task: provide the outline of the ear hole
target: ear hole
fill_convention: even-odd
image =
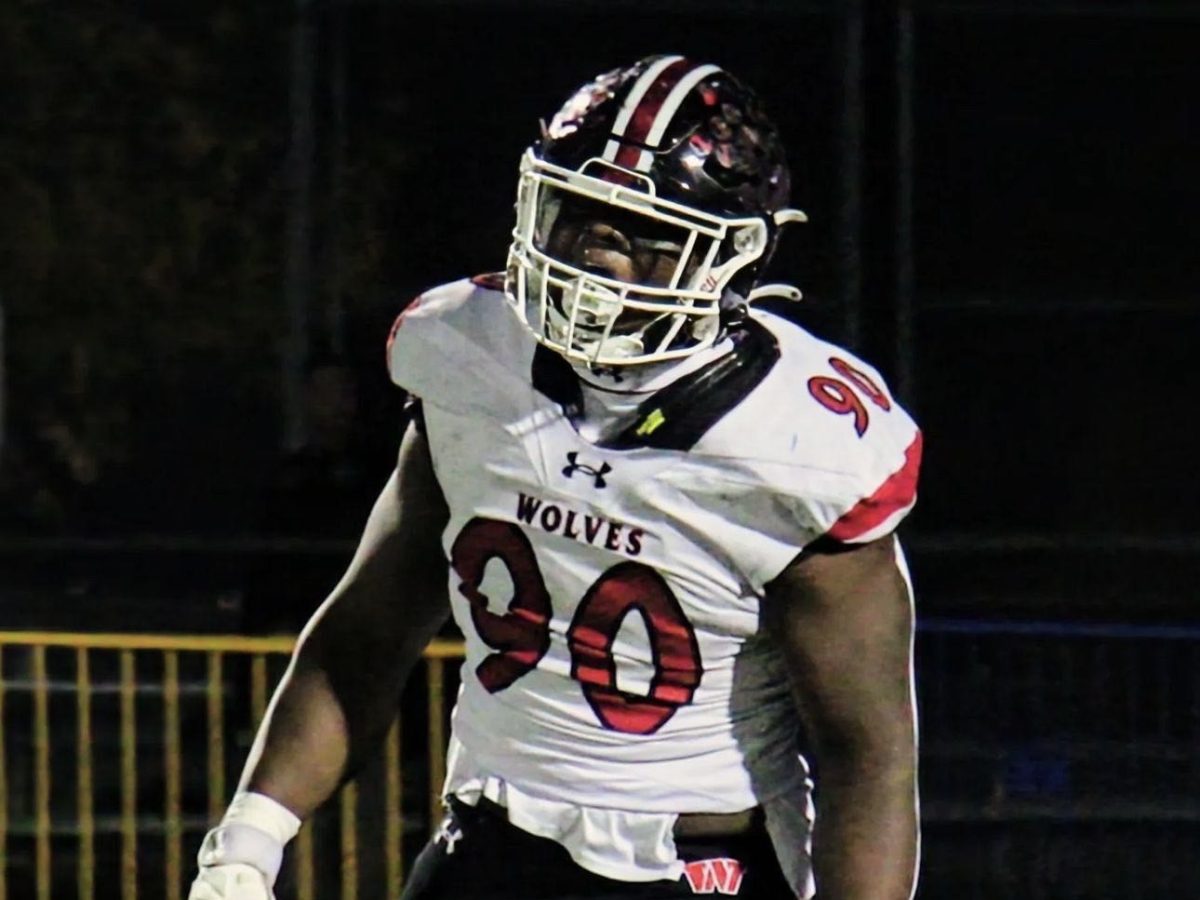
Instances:
[[[733,234],[732,243],[735,250],[739,255],[755,253],[761,253],[766,244],[766,229],[752,226],[739,229]]]

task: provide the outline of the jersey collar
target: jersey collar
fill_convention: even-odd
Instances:
[[[691,449],[710,428],[748,396],[777,362],[780,352],[773,334],[752,319],[746,319],[729,335],[727,352],[696,368],[680,365],[639,373],[617,373],[623,381],[614,380],[606,373],[588,372],[588,384],[606,390],[646,394],[629,414],[616,418],[594,443],[598,446],[619,451],[644,447],[685,451]],[[539,344],[535,350],[531,373],[534,388],[560,406],[568,419],[576,426],[583,413],[583,400],[579,380],[584,375],[559,355]]]

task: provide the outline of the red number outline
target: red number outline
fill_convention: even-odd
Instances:
[[[807,385],[810,395],[825,408],[839,415],[853,414],[856,433],[860,438],[870,426],[870,414],[859,396],[860,392],[873,404],[885,412],[891,411],[892,404],[886,393],[870,376],[838,357],[829,357],[828,364],[846,380],[820,375],[808,379]]]
[[[641,563],[626,560],[609,568],[591,584],[577,606],[567,635],[572,677],[580,683],[584,696],[605,729],[646,736],[660,729],[680,707],[691,702],[704,672],[696,634],[670,587],[657,571]],[[472,621],[482,641],[497,652],[488,655],[474,670],[481,684],[492,694],[504,689],[534,669],[549,649],[551,602],[533,547],[524,532],[514,523],[475,516],[458,533],[451,550],[451,566],[461,580],[458,589],[469,605]],[[612,646],[627,616],[635,611],[642,617],[649,639],[654,672],[646,697],[619,690]],[[479,590],[488,561],[499,559],[509,572],[514,593],[503,616],[488,610],[488,597]]]
[[[549,623],[552,613],[551,602],[531,544],[522,530],[513,523],[477,517],[468,522],[456,538],[451,551],[451,565],[462,580],[457,589],[469,602],[472,621],[481,639],[498,653],[489,654],[475,670],[480,682],[491,694],[502,690],[533,669],[549,649]],[[506,614],[500,615],[488,610],[488,597],[479,590],[487,563],[498,558],[508,570],[514,588]]]
[[[830,357],[829,362],[830,366],[841,375],[869,399],[873,403],[886,412],[891,410],[891,402],[884,390],[864,372],[851,366],[847,361],[837,357]]]
[[[808,389],[811,396],[827,409],[836,414],[843,415],[853,413],[856,433],[861,437],[869,427],[870,417],[865,406],[847,383],[828,376],[814,376],[808,380]]]
[[[589,588],[577,608],[567,635],[572,663],[572,676],[581,683],[585,697],[605,727],[625,733],[652,734],[668,721],[679,707],[691,702],[703,671],[696,636],[673,592],[659,573],[642,563],[623,562],[607,570]],[[648,695],[644,697],[621,691],[617,686],[613,644],[627,616],[636,611],[642,617],[649,635],[654,671]]]

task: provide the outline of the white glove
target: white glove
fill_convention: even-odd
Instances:
[[[274,896],[265,876],[257,869],[247,864],[234,863],[202,867],[192,885],[187,900],[274,900]]]
[[[234,798],[220,824],[206,835],[197,857],[200,870],[189,894],[189,900],[273,900],[272,888],[282,863],[284,846],[299,830],[300,820],[289,810],[268,796],[253,792],[239,792]]]

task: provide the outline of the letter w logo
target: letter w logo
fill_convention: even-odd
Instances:
[[[744,870],[741,861],[729,858],[716,858],[685,863],[684,875],[694,894],[710,894],[735,895],[739,894],[744,874]]]
[[[565,454],[569,464],[561,470],[564,476],[571,477],[574,472],[578,471],[591,476],[594,480],[594,487],[599,488],[606,487],[605,475],[613,469],[607,462],[602,462],[599,469],[577,462],[578,454],[575,450]]]

